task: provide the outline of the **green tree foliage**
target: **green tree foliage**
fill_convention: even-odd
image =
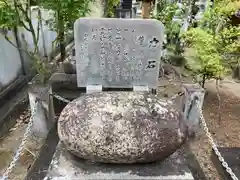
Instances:
[[[89,11],[90,13],[89,4],[92,0],[38,0],[40,1],[40,5],[46,9],[52,10],[54,15],[54,17],[47,22],[49,24],[50,28],[56,31],[57,33],[57,38],[55,42],[60,45],[61,57],[61,61],[63,61],[65,57],[65,46],[64,42],[66,38],[67,33],[68,33],[73,30],[74,23],[76,19],[86,16],[86,15]]]
[[[152,17],[160,21],[164,24],[165,28],[165,32],[169,41],[171,41],[171,39],[175,39],[179,34],[180,30],[180,26],[179,23],[172,21],[172,20],[178,9],[177,5],[173,3],[171,4],[170,4],[165,1],[160,1],[158,5],[158,8],[157,13],[155,17]]]
[[[107,2],[106,7],[106,17],[113,18],[115,14],[114,15],[115,11],[115,8],[119,6],[120,2],[119,0],[106,0],[106,4]]]
[[[173,3],[169,3],[168,1],[162,0],[164,1],[159,1],[159,2],[157,6],[157,14],[154,16],[152,17],[160,21],[164,24],[165,29],[165,33],[167,37],[167,49],[174,53],[178,55],[182,53],[180,46],[180,39],[179,37],[182,25],[181,19],[182,20],[183,19],[185,15],[185,11],[186,5],[182,5],[184,6],[180,9],[177,4],[177,2]],[[177,17],[178,20],[174,21],[173,22],[174,17]]]
[[[182,26],[184,19],[186,16],[186,8],[187,2],[183,1],[182,4],[178,4],[177,1],[170,2],[166,0],[160,0],[162,1],[158,1],[157,8],[157,12],[155,16],[152,17],[162,22],[165,28],[164,29],[166,37],[166,39],[165,46],[167,50],[167,54],[163,58],[164,61],[173,65],[177,66],[181,66],[185,64],[185,61],[182,55],[183,50],[180,37]]]
[[[232,0],[216,0],[212,8],[208,8],[205,13],[203,18],[199,24],[199,27],[189,29],[182,37],[185,39],[188,46],[194,49],[195,53],[195,57],[196,61],[199,66],[191,67],[195,72],[197,74],[201,75],[202,79],[202,86],[204,87],[205,80],[211,78],[220,79],[228,72],[229,68],[234,68],[232,67],[239,63],[239,56],[236,55],[240,52],[240,25],[232,24],[231,19],[238,9],[240,9],[240,2]]]
[[[59,22],[62,21],[63,21],[64,26],[65,30],[73,30],[73,26],[76,19],[77,20],[78,18],[86,16],[90,11],[89,6],[90,2],[94,2],[90,0],[39,0],[40,5],[46,9],[52,10],[54,13],[54,19],[50,19],[49,22],[50,27],[54,30],[58,30],[58,24],[63,22]]]
[[[186,41],[187,44],[194,49],[194,54],[195,54],[194,58],[195,62],[193,63],[188,63],[192,65],[191,68],[193,71],[195,75],[200,75],[202,78],[201,84],[203,88],[204,87],[205,81],[208,79],[213,78],[217,78],[215,79],[222,77],[226,71],[226,69],[223,64],[222,62],[222,58],[218,52],[215,39],[213,35],[207,33],[207,32],[200,28],[192,28],[183,35],[183,37]]]
[[[21,21],[18,19],[21,17],[18,17],[16,12],[14,10],[14,5],[13,7],[11,2],[11,4],[6,1],[1,0],[0,3],[0,28],[3,29],[8,29],[10,30],[15,27],[19,25],[21,25]]]

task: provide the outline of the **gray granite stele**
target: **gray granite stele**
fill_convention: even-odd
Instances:
[[[74,34],[76,54],[76,66],[78,87],[85,87],[89,85],[100,85],[105,88],[133,88],[133,86],[147,86],[154,89],[157,87],[158,75],[162,48],[164,31],[164,27],[160,21],[148,19],[149,20],[137,19],[126,19],[104,18],[79,18],[74,25]]]
[[[169,157],[162,161],[151,163],[143,164],[120,165],[106,164],[93,162],[86,160],[81,159],[74,156],[67,151],[64,144],[60,142],[57,147],[53,158],[49,168],[48,173],[44,180],[134,180],[184,180],[194,180],[194,179],[186,163],[184,152],[182,149],[179,149]]]

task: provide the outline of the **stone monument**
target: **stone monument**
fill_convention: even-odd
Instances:
[[[158,77],[155,75],[158,74],[161,54],[164,31],[164,28],[162,24],[156,20],[126,19],[120,19],[106,18],[102,19],[82,18],[75,22],[75,41],[76,55],[77,77],[78,87],[87,87],[87,90],[95,89],[96,91],[100,91],[104,88],[133,88],[134,90],[143,89],[156,88]]]
[[[58,121],[58,132],[60,141],[50,167],[46,179],[120,179],[177,179],[192,180],[193,177],[185,162],[184,153],[180,147],[186,139],[188,130],[186,118],[192,111],[188,105],[184,104],[180,107],[166,99],[157,99],[156,95],[151,94],[149,90],[157,87],[158,74],[163,36],[163,27],[161,23],[155,20],[121,19],[103,19],[81,18],[75,22],[75,35],[77,82],[79,87],[86,87],[86,94],[69,103],[62,111]],[[186,102],[196,96],[201,99],[203,94],[200,88],[195,87],[182,99]],[[133,88],[133,92],[121,91],[102,91],[105,88]],[[196,91],[200,93],[190,93]]]
[[[184,123],[182,113],[172,104],[162,100],[158,100],[155,95],[148,92],[126,92],[121,91],[117,92],[101,92],[84,95],[70,103],[66,106],[62,112],[58,122],[58,133],[60,138],[70,151],[79,157],[93,161],[119,164],[124,163],[126,164],[151,162],[164,159],[177,150],[185,140],[187,129]]]

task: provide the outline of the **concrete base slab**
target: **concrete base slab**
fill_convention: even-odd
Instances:
[[[105,164],[92,162],[78,158],[69,153],[61,142],[57,145],[56,151],[49,168],[48,173],[44,180],[81,180],[112,180],[116,179],[127,180],[133,179],[144,180],[181,180],[194,180],[194,179],[185,161],[184,153],[182,149],[180,149],[173,154],[162,162],[158,162],[145,164],[123,165]]]

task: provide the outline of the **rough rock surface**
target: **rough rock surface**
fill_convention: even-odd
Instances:
[[[164,159],[179,148],[186,138],[186,127],[183,122],[182,115],[178,108],[164,100],[157,99],[156,96],[145,92],[100,92],[84,95],[70,103],[62,110],[58,123],[58,133],[60,138],[66,146],[69,151],[81,158],[99,162],[112,163],[146,163]]]

